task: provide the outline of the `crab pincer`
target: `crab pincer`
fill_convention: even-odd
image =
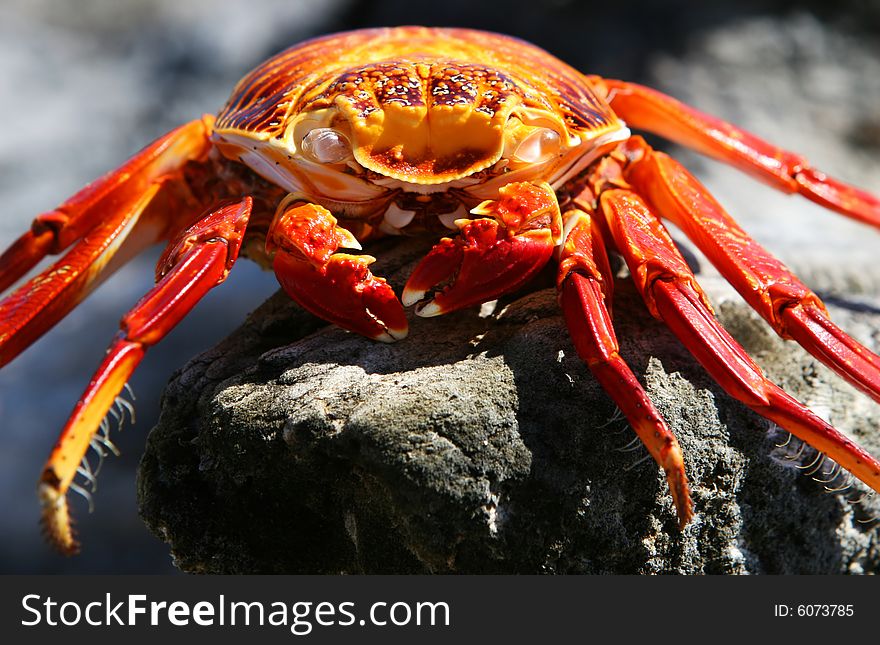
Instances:
[[[367,255],[355,255],[337,252],[339,248],[360,249],[360,244],[350,232],[337,225],[337,221],[327,209],[310,203],[292,203],[289,208],[282,205],[272,225],[267,242],[267,251],[275,253],[273,267],[279,282],[291,298],[312,313],[343,328],[383,342],[393,342],[407,336],[408,324],[402,306],[391,288],[384,279],[375,277],[367,267],[377,259]]]
[[[403,291],[402,300],[406,306],[418,303],[416,313],[426,318],[489,301],[519,288],[545,266],[562,235],[562,220],[555,194],[547,183],[518,182],[505,185],[499,191],[499,199],[484,201],[470,211],[481,218],[455,220],[461,234],[454,238],[442,238],[413,271]],[[433,290],[433,298],[423,301]]]

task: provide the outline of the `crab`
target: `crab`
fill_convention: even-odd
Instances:
[[[843,215],[880,228],[880,199],[815,170],[805,159],[645,86],[581,73],[529,43],[498,34],[462,29],[402,27],[354,31],[317,38],[285,50],[244,76],[217,117],[207,115],[176,128],[51,211],[38,215],[30,228],[0,256],[0,292],[11,288],[48,254],[65,255],[0,301],[0,366],[7,364],[61,319],[117,267],[154,243],[166,244],[156,270],[156,285],[122,318],[120,330],[74,408],[42,472],[37,489],[47,538],[64,554],[78,551],[66,499],[69,491],[87,492],[95,480],[87,456],[90,446],[102,454],[109,444],[102,434],[106,418],[147,349],[162,339],[209,290],[222,283],[240,255],[272,269],[286,293],[309,312],[350,331],[384,342],[397,342],[408,335],[407,306],[425,318],[485,303],[521,288],[554,258],[559,301],[576,350],[665,474],[680,528],[694,515],[682,450],[673,433],[619,353],[611,315],[613,278],[608,252],[621,255],[650,313],[666,324],[726,392],[826,456],[875,491],[880,491],[880,461],[775,385],[716,320],[710,304],[662,221],[675,223],[781,337],[795,341],[871,398],[880,401],[880,358],[835,326],[818,296],[740,228],[696,178],[671,157],[653,149],[629,128],[653,133],[728,163],[786,193],[797,193]],[[369,268],[376,258],[359,252],[367,239],[425,234],[440,239],[413,270],[400,296]]]

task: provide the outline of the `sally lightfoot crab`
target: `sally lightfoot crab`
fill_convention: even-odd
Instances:
[[[875,490],[880,490],[880,462],[764,377],[759,367],[716,321],[710,305],[661,221],[674,222],[782,337],[794,340],[869,396],[880,402],[880,359],[830,322],[821,300],[749,236],[686,169],[630,132],[630,127],[655,133],[731,164],[785,192],[799,194],[847,216],[880,228],[880,199],[824,175],[800,157],[646,87],[582,74],[534,46],[505,36],[467,30],[409,27],[349,32],[308,41],[271,58],[241,80],[217,118],[206,116],[177,128],[52,211],[38,216],[30,229],[0,256],[0,289],[10,288],[46,255],[64,253],[63,258],[0,301],[0,366],[10,361],[57,322],[118,266],[155,242],[167,244],[156,270],[157,284],[123,317],[121,329],[77,404],[45,466],[38,488],[48,539],[65,554],[77,551],[65,495],[95,481],[86,456],[90,446],[102,451],[99,429],[146,350],[175,326],[207,291],[222,282],[240,254],[272,268],[289,297],[325,320],[379,341],[392,342],[407,336],[406,305],[429,317],[493,300],[524,285],[553,258],[557,263],[558,298],[577,350],[666,475],[681,527],[694,514],[682,453],[674,435],[619,354],[611,317],[612,279],[607,252],[621,254],[650,312],[666,324],[728,393],[810,445]],[[368,268],[375,258],[358,253],[364,240],[391,235],[431,235],[441,238],[412,273],[400,297]]]

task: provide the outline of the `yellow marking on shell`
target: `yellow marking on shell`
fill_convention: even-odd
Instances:
[[[500,159],[504,148],[504,124],[513,105],[492,115],[478,111],[470,104],[436,106],[388,104],[383,109],[364,114],[351,102],[340,96],[337,103],[341,113],[351,124],[355,159],[366,168],[392,178],[416,184],[438,184],[461,178],[489,167]]]

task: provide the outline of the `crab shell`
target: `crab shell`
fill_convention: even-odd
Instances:
[[[492,167],[537,127],[548,127],[560,135],[561,151],[547,169],[533,163],[522,171],[561,181],[559,169],[569,167],[603,141],[623,139],[630,133],[582,74],[535,46],[507,36],[470,30],[414,27],[349,32],[310,40],[269,59],[242,79],[216,121],[213,140],[224,155],[243,162],[274,183],[294,192],[358,201],[380,196],[383,188],[328,169],[303,157],[299,148],[304,135],[315,128],[328,127],[344,132],[351,142],[353,159],[370,172],[414,186],[448,184]]]

